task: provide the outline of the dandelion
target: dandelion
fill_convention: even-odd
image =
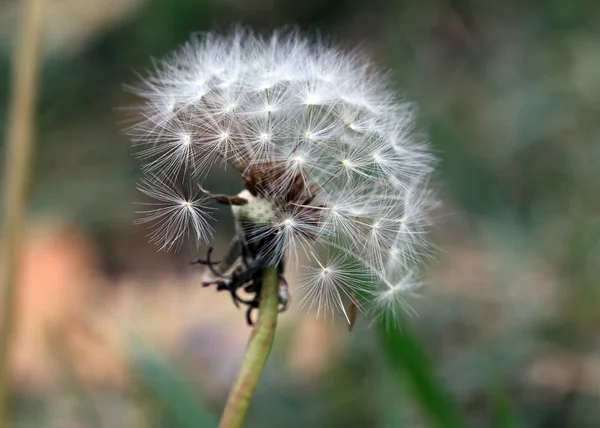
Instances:
[[[377,313],[395,314],[408,308],[403,296],[418,285],[416,265],[427,252],[426,232],[433,203],[427,184],[435,162],[426,145],[413,137],[415,106],[394,96],[385,77],[360,55],[343,52],[322,42],[313,43],[294,32],[277,33],[263,38],[241,28],[228,35],[208,34],[195,38],[166,59],[155,63],[155,70],[134,90],[145,101],[139,111],[145,119],[131,128],[132,139],[144,164],[145,177],[139,189],[158,203],[142,213],[139,223],[151,223],[150,239],[166,250],[175,249],[188,234],[199,242],[208,242],[211,236],[211,200],[232,206],[238,232],[224,263],[202,260],[221,278],[238,263],[229,281],[218,278],[212,283],[231,292],[235,302],[257,307],[257,300],[249,302],[236,295],[239,287],[260,297],[260,280],[256,272],[273,265],[282,276],[285,268],[300,270],[301,284],[281,282],[280,303],[286,307],[289,293],[300,292],[302,304],[315,308],[320,315],[337,309],[351,322],[346,310],[349,302]],[[216,195],[203,183],[213,167],[235,168],[245,184],[238,195]]]

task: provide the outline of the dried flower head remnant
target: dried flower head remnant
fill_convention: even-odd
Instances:
[[[174,249],[188,233],[199,241],[207,241],[212,234],[210,200],[230,204],[237,222],[238,237],[231,253],[218,269],[205,260],[219,277],[237,261],[245,267],[236,269],[236,279],[216,280],[217,287],[231,291],[237,303],[244,302],[235,292],[243,285],[259,296],[260,285],[254,270],[274,265],[283,273],[284,256],[298,269],[303,283],[291,289],[303,292],[302,302],[322,313],[338,307],[350,322],[348,304],[374,309],[377,314],[392,313],[405,306],[403,296],[417,285],[414,267],[427,248],[424,234],[429,224],[428,212],[432,205],[426,185],[435,161],[424,143],[413,140],[413,105],[398,100],[386,85],[386,79],[358,55],[344,53],[321,42],[312,43],[294,32],[277,33],[265,39],[241,28],[226,36],[207,34],[194,39],[168,58],[155,64],[155,70],[135,91],[146,100],[141,110],[145,120],[130,129],[134,145],[138,148],[146,177],[139,189],[157,202],[146,211],[139,223],[152,223],[150,238],[163,249]],[[238,195],[216,195],[205,189],[204,181],[212,167],[232,167],[241,175],[245,188]],[[287,283],[279,298],[286,304]]]

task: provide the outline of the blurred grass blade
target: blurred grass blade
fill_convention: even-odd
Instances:
[[[524,426],[519,419],[517,414],[505,389],[499,384],[488,387],[488,394],[492,407],[492,412],[493,426],[501,428],[523,428]]]
[[[151,396],[153,403],[158,404],[161,410],[161,423],[153,426],[161,426],[173,428],[217,427],[217,420],[205,406],[199,394],[195,391],[179,372],[166,361],[153,351],[136,341],[131,352],[132,368],[143,390]]]
[[[18,290],[18,269],[25,226],[24,222],[31,172],[32,156],[34,147],[35,112],[37,101],[37,82],[40,63],[40,55],[43,21],[43,0],[21,0],[19,32],[15,46],[8,121],[6,129],[6,152],[2,174],[3,185],[2,202],[2,252],[0,262],[0,288],[1,296],[0,323],[2,330],[0,336],[0,428],[9,426],[10,411],[11,377],[13,345],[17,329]]]
[[[435,377],[427,356],[406,324],[402,323],[403,329],[390,328],[385,319],[378,326],[382,342],[389,356],[394,369],[402,381],[406,382],[418,403],[429,420],[431,427],[452,428],[459,428],[465,426],[461,420],[458,412],[447,393],[443,389]]]

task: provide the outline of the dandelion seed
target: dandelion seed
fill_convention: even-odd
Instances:
[[[413,316],[414,311],[406,301],[406,297],[410,295],[414,295],[415,290],[421,287],[422,283],[418,279],[418,271],[415,269],[404,273],[401,277],[395,284],[391,284],[387,287],[378,291],[375,297],[375,303],[374,307],[378,309],[374,313],[376,317],[385,318],[392,320],[396,319],[399,309]]]
[[[210,214],[211,208],[207,205],[208,199],[190,187],[179,186],[169,178],[152,175],[141,181],[138,189],[154,201],[144,204],[148,209],[137,212],[143,216],[135,221],[139,224],[151,223],[151,231],[149,235],[150,241],[155,243],[165,250],[170,250],[178,248],[186,235],[193,234],[196,240],[208,240],[212,235],[212,228],[209,221],[214,220]]]

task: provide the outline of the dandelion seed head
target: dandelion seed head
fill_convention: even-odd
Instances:
[[[129,130],[145,175],[139,190],[153,200],[138,222],[150,225],[149,239],[165,250],[177,249],[183,239],[192,238],[201,243],[211,239],[214,203],[226,201],[231,207],[236,222],[250,244],[258,245],[260,263],[272,264],[289,258],[288,269],[297,269],[302,279],[296,289],[303,294],[302,302],[323,315],[335,308],[345,314],[348,302],[388,313],[407,308],[403,297],[418,284],[415,267],[428,251],[426,233],[432,222],[430,212],[435,205],[427,184],[436,162],[424,142],[414,139],[415,106],[397,98],[383,73],[378,72],[364,56],[340,50],[322,41],[312,41],[295,32],[276,32],[265,38],[242,28],[224,35],[211,33],[195,37],[181,49],[155,64],[155,68],[134,91],[142,98],[140,114],[144,119]],[[236,195],[222,197],[204,189],[206,177],[216,168],[231,168],[241,176],[244,188]]]

